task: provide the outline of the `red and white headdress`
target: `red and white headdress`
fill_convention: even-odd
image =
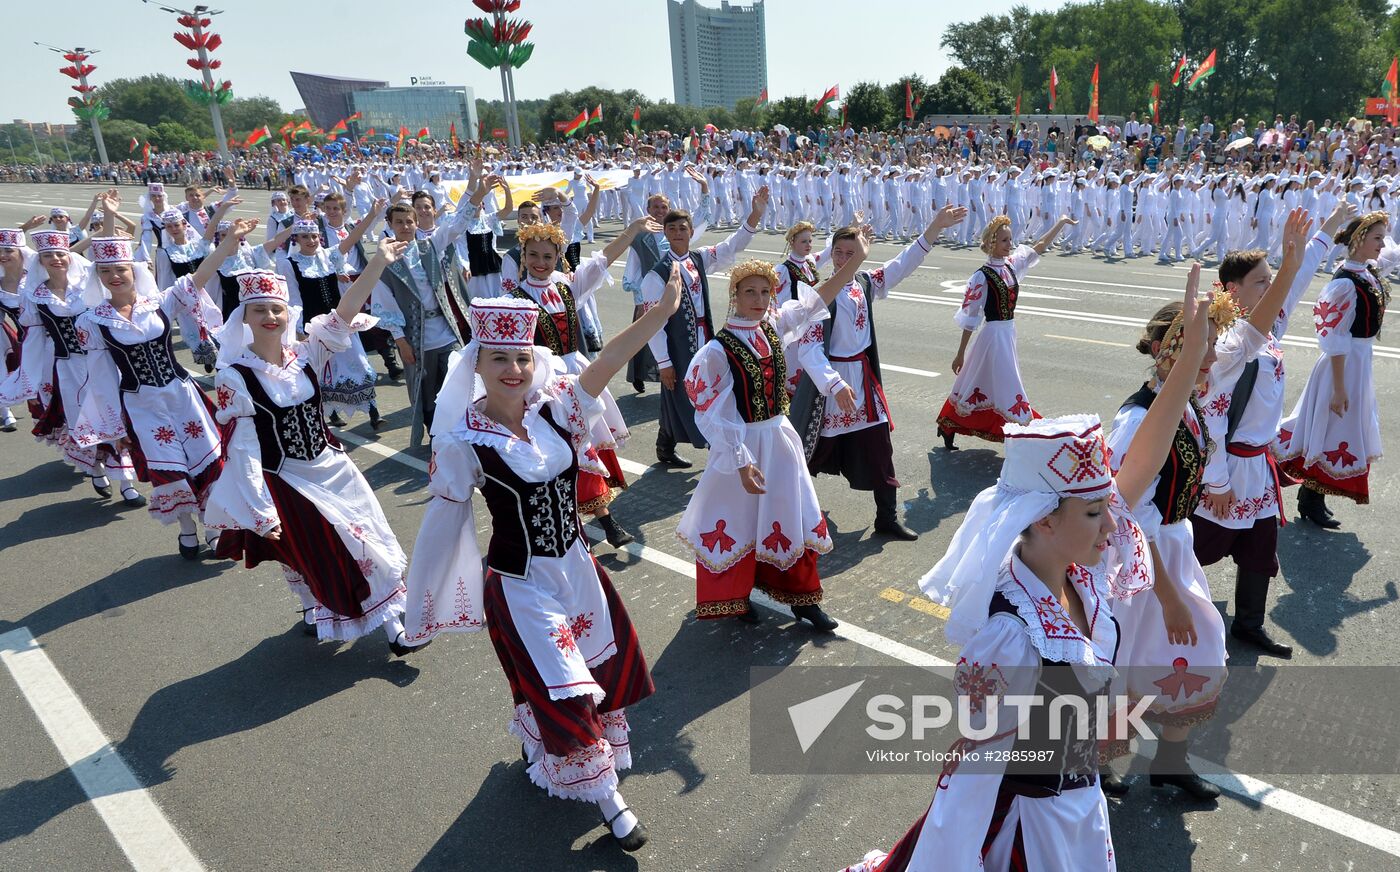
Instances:
[[[25,243],[23,231],[17,228],[0,228],[0,247],[19,248],[25,248]]]
[[[89,250],[89,256],[94,264],[111,264],[134,263],[132,240],[127,238],[117,237],[100,237],[92,240]]]
[[[70,242],[69,234],[65,231],[36,231],[30,235],[37,252],[56,251],[69,252]]]
[[[505,297],[501,298],[479,299],[471,301],[469,314],[473,340],[483,347],[529,347],[533,345],[537,318],[539,310],[533,302],[516,298]]]
[[[238,285],[239,304],[244,305],[256,301],[274,301],[289,305],[290,297],[285,279],[277,272],[265,270],[250,270],[235,275]]]
[[[174,208],[168,208],[159,215],[160,219],[163,225],[168,225],[184,223],[186,220],[185,214],[178,209]]]
[[[163,183],[157,182],[150,182],[148,185],[148,195],[154,196],[157,195],[165,195],[165,187]]]
[[[320,233],[320,227],[317,221],[301,219],[294,222],[292,230],[294,235],[307,235]]]
[[[1124,600],[1152,586],[1151,566],[1140,556],[1148,553],[1144,535],[1117,493],[1100,420],[1095,415],[1073,415],[1005,426],[1005,458],[998,482],[977,496],[943,557],[918,583],[927,596],[951,609],[946,631],[950,643],[963,646],[989,619],[988,609],[1003,564],[1026,529],[1056,510],[1064,498],[1107,499],[1118,526],[1109,539],[1110,547],[1098,565],[1084,568],[1102,579],[1112,594]]]

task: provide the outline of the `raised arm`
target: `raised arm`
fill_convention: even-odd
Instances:
[[[1133,440],[1133,450],[1125,456],[1116,478],[1118,488],[1127,505],[1137,505],[1160,470],[1167,455],[1189,395],[1195,388],[1200,365],[1204,358],[1208,342],[1210,299],[1198,300],[1197,295],[1201,265],[1194,262],[1188,275],[1183,308],[1183,347],[1166,380],[1143,420]]]
[[[590,189],[590,195],[584,212],[578,219],[579,227],[587,227],[593,220],[601,201],[601,186],[589,175],[585,175],[585,180]]]
[[[294,224],[289,224],[272,237],[265,242],[262,247],[266,253],[270,256],[284,245],[290,238],[293,232]]]
[[[219,266],[236,251],[244,238],[258,226],[258,220],[240,219],[234,222],[231,229],[212,253],[203,260],[192,276],[193,284],[199,288],[205,287],[214,276]]]
[[[233,207],[241,203],[241,198],[234,197],[218,203],[213,214],[206,223],[203,238],[212,243],[213,239],[217,232],[217,228],[219,224]]]
[[[1062,215],[1050,229],[1038,240],[1032,246],[1038,255],[1043,255],[1048,249],[1064,226],[1077,224],[1079,222],[1067,215]]]
[[[400,258],[410,243],[387,240],[379,244],[375,256],[370,259],[363,271],[343,294],[335,312],[344,323],[350,324],[361,311],[386,267]]]
[[[610,379],[647,343],[649,339],[663,328],[667,320],[679,307],[681,288],[680,267],[673,263],[671,274],[659,303],[650,309],[605,345],[603,349],[579,376],[579,384],[586,393],[596,397],[605,389]]]
[[[659,232],[663,229],[659,224],[649,217],[641,217],[630,224],[602,250],[608,264],[611,264],[626,253],[637,235],[643,232]]]
[[[1298,208],[1290,213],[1285,224],[1282,241],[1283,259],[1281,266],[1262,298],[1249,314],[1249,323],[1261,334],[1268,334],[1272,329],[1296,276],[1313,223],[1305,210]]]
[[[348,254],[363,238],[370,227],[374,222],[371,218],[358,222],[345,239],[338,244],[338,249],[342,255]],[[371,209],[371,214],[376,215],[381,213],[387,205],[387,200],[378,199],[373,202]]]

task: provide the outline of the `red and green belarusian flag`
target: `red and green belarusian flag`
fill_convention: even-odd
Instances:
[[[416,136],[419,140],[426,139],[430,139],[431,135],[429,127],[424,127],[420,128]]]
[[[905,87],[905,118],[911,120],[915,117],[914,112],[912,89],[912,83],[906,80]],[[1019,106],[1019,96],[1018,98],[1018,108]]]
[[[566,137],[573,136],[585,127],[588,121],[588,111],[585,109],[578,114],[565,128],[563,132]]]
[[[602,121],[602,107],[600,102],[589,116],[586,126],[601,125]]]
[[[1097,124],[1100,116],[1099,111],[1099,65],[1097,61],[1091,79],[1091,92],[1088,115],[1091,122]]]
[[[143,145],[143,161],[145,166],[149,168],[150,161],[151,147],[149,141]]]
[[[641,123],[641,111],[640,106],[634,106],[631,125],[633,132],[636,133],[640,131]]]
[[[1054,111],[1056,100],[1056,92],[1059,81],[1057,71],[1053,65],[1049,80],[1049,110]]]
[[[270,138],[272,134],[268,127],[265,125],[250,133],[245,143],[245,148],[250,148]]]
[[[1212,75],[1216,69],[1216,58],[1217,52],[1215,48],[1210,53],[1200,65],[1192,76],[1187,85],[1187,91],[1194,90],[1197,85],[1206,78]]]
[[[1150,106],[1154,125],[1159,125],[1160,85],[1158,82],[1154,82],[1151,93],[1151,97]]]
[[[459,138],[455,126],[455,122],[450,122],[449,133],[449,138],[450,144],[453,150],[454,154],[460,154],[461,151]]]
[[[140,144],[137,138],[133,136],[130,141],[129,146],[129,153],[134,153]]]
[[[839,94],[839,85],[833,85],[825,91],[820,99],[819,98],[814,109],[814,114],[820,115],[826,108],[829,103],[837,98]]]
[[[768,89],[764,86],[755,102],[754,109],[766,107],[769,104]]]
[[[331,133],[342,133],[347,132],[347,119],[341,119],[330,130]]]
[[[1021,110],[1022,94],[1018,93],[1016,100],[1013,121],[1012,130],[1014,131],[1019,129],[1019,117]]]
[[[1385,102],[1385,115],[1389,124],[1394,125],[1400,116],[1400,105],[1396,105],[1400,98],[1400,84],[1397,80],[1400,75],[1400,57],[1395,57],[1382,83],[1381,95]]]
[[[1187,63],[1187,58],[1184,54],[1179,59],[1172,75],[1171,82],[1172,86],[1178,86],[1181,80],[1181,76]]]
[[[409,132],[407,126],[400,126],[398,134],[398,138],[396,150],[396,157],[401,158],[406,146],[406,142],[409,137]]]

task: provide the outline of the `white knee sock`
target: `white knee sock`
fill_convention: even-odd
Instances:
[[[604,815],[605,819],[611,819],[627,806],[620,792],[615,791],[608,797],[597,802],[598,806]],[[613,821],[611,827],[614,835],[620,837],[626,836],[638,824],[638,818],[629,810],[624,812]]]
[[[395,641],[404,630],[404,625],[398,616],[391,617],[382,624],[383,629],[386,635],[391,642]]]
[[[197,532],[197,527],[195,519],[192,514],[183,514],[178,517],[181,535],[195,535]]]

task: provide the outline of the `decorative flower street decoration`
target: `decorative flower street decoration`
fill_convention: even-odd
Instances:
[[[535,45],[526,41],[533,26],[531,22],[505,17],[521,8],[521,0],[473,0],[473,4],[484,13],[486,17],[467,19],[464,29],[469,39],[467,54],[484,67],[500,71],[511,145],[520,145],[520,133],[511,71],[524,65],[532,55]]]

